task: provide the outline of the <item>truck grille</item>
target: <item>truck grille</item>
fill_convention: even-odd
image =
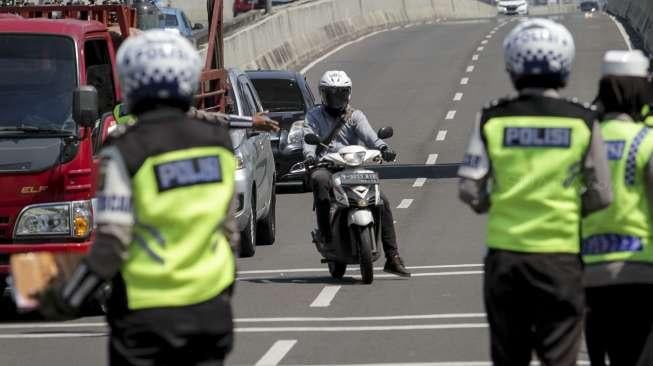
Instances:
[[[507,6],[507,11],[515,11],[517,10],[517,6]]]

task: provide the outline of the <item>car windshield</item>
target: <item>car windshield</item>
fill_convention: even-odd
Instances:
[[[176,27],[178,26],[178,22],[177,17],[175,14],[166,14],[165,17],[165,22],[164,27]]]
[[[251,79],[259,96],[264,109],[273,112],[280,112],[303,111],[305,107],[301,92],[296,82],[292,80],[282,79]]]
[[[0,129],[23,128],[31,128],[73,131],[75,126],[72,116],[72,107],[73,91],[77,84],[76,56],[73,41],[65,37],[40,35],[7,35],[0,36],[0,107]]]
[[[580,6],[582,11],[587,11],[598,8],[598,4],[594,2],[582,2]]]

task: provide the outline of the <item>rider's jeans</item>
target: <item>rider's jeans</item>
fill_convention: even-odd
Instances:
[[[329,214],[330,206],[330,193],[332,189],[332,176],[331,172],[323,168],[319,168],[311,173],[311,186],[314,196],[318,227],[322,234],[330,232]],[[383,203],[381,210],[381,226],[382,230],[381,234],[382,244],[386,257],[390,258],[398,254],[398,250],[393,215],[386,197],[381,191],[381,199]]]

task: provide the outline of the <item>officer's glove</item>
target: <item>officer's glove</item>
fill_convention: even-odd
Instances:
[[[381,148],[381,152],[383,160],[387,162],[391,162],[395,161],[397,154],[393,149],[386,145]]]
[[[317,161],[316,157],[313,155],[308,155],[305,159],[304,163],[307,169],[316,165]]]
[[[50,286],[35,296],[39,303],[39,311],[46,319],[59,321],[75,319],[75,318],[79,317],[79,310],[69,305],[64,299],[61,293],[61,288],[54,286]]]

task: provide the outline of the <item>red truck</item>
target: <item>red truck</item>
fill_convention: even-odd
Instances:
[[[128,37],[136,22],[136,10],[123,5],[89,5],[85,6],[44,6],[0,7],[0,126],[0,290],[4,289],[9,271],[9,255],[16,252],[57,251],[85,252],[93,240],[93,202],[98,153],[114,121],[113,109],[121,100],[119,81],[115,68],[115,48],[110,29],[119,29],[120,38]],[[222,0],[209,0],[208,8],[211,12],[208,57],[197,101],[197,108],[208,110],[224,110],[225,81],[222,66]]]

